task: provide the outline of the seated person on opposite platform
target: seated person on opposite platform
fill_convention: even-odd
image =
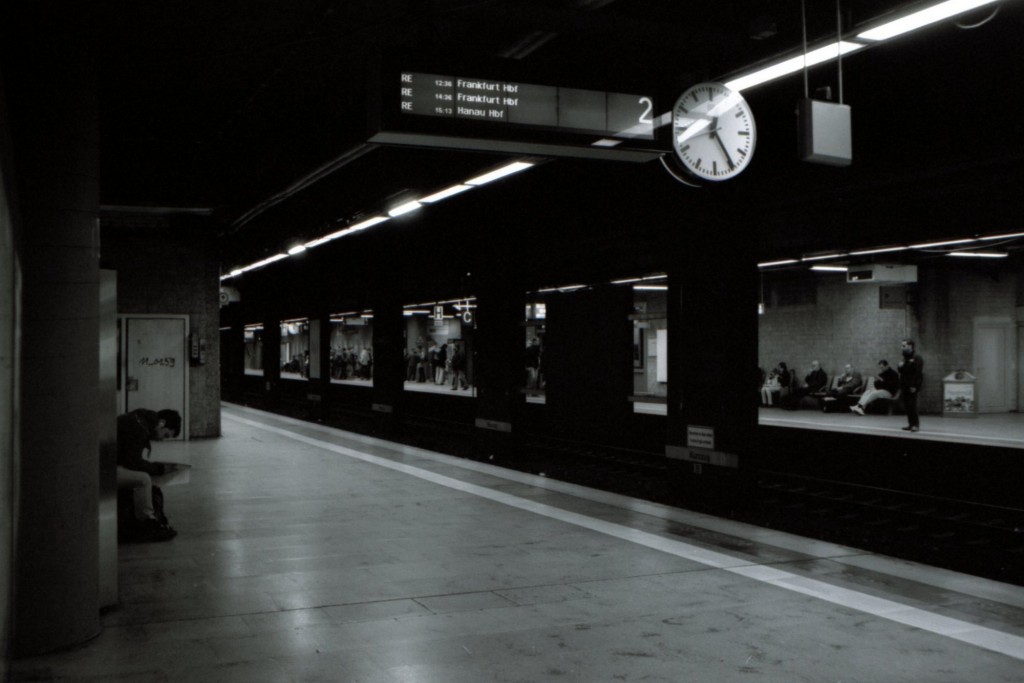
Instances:
[[[828,392],[831,397],[838,398],[843,398],[861,391],[863,387],[863,379],[860,373],[853,370],[851,364],[846,364],[844,368],[844,373],[837,378],[834,387]]]
[[[864,409],[871,403],[879,399],[892,399],[899,390],[899,374],[890,367],[887,361],[883,359],[878,362],[879,374],[874,382],[874,386],[865,391],[856,405],[850,407],[851,411],[861,415],[865,414]]]
[[[761,391],[762,404],[768,406],[774,405],[780,397],[788,393],[790,382],[790,374],[785,362],[780,362],[777,367],[769,372]]]
[[[142,532],[146,540],[162,541],[174,538],[178,533],[164,521],[158,520],[153,501],[153,488],[151,476],[157,476],[166,472],[163,463],[149,461],[143,457],[152,449],[150,441],[176,437],[181,430],[181,415],[176,411],[168,409],[157,412],[144,409],[138,409],[117,417],[117,484],[119,489],[126,488],[133,489],[134,510],[136,519],[142,526]]]
[[[811,366],[811,370],[805,377],[803,386],[796,389],[795,395],[798,399],[825,391],[828,381],[828,377],[825,372],[821,369],[818,361],[812,361]]]

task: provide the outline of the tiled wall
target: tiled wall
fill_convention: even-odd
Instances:
[[[148,313],[155,314],[187,314],[190,319],[190,331],[207,339],[206,364],[191,367],[189,373],[189,434],[193,439],[220,435],[219,316],[219,262],[213,236],[215,230],[202,219],[193,217],[171,217],[165,218],[118,216],[102,218],[101,248],[104,265],[117,270],[118,288],[118,314],[123,315]]]

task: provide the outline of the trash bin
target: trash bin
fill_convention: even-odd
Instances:
[[[964,370],[958,370],[943,378],[943,416],[956,417],[977,417],[976,376]]]

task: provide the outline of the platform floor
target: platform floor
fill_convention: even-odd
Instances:
[[[825,413],[812,409],[802,409],[794,411],[763,407],[759,409],[759,425],[878,435],[891,437],[993,446],[1009,448],[1024,449],[1024,413],[1004,413],[984,414],[973,417],[947,417],[939,415],[920,415],[920,432],[910,433],[901,429],[908,424],[906,415],[858,415],[848,411],[840,413]]]
[[[181,535],[169,543],[120,546],[120,605],[104,614],[105,629],[96,639],[74,650],[13,662],[13,681],[329,681],[378,683],[593,682],[609,681],[936,682],[1024,681],[1024,589],[503,469],[225,404],[222,439],[155,444],[155,458],[191,462],[190,476],[165,486],[168,513]]]

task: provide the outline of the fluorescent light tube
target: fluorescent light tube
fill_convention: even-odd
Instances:
[[[1007,239],[1012,239],[1017,238],[1024,237],[1024,232],[1020,232],[1018,233],[1014,233],[988,236],[977,238],[982,241],[987,241]]]
[[[965,251],[963,252],[952,252],[947,254],[947,256],[956,257],[967,257],[990,258],[1006,258],[1009,254],[1006,252],[997,252]]]
[[[376,216],[364,220],[336,232],[309,242],[304,245],[308,248],[312,248],[354,232],[372,227],[390,219],[386,216]]]
[[[948,0],[913,13],[858,34],[858,38],[871,41],[880,41],[889,39],[954,16],[992,3],[997,0]]]
[[[537,290],[537,293],[566,292],[578,290],[586,287],[586,285],[580,284],[575,284],[571,285],[567,285],[558,287],[553,287],[541,289]]]
[[[836,258],[840,258],[847,255],[843,253],[835,253],[831,254],[819,255],[802,257],[800,261],[806,262],[824,260]]]
[[[417,200],[413,200],[404,203],[393,208],[388,211],[388,215],[392,217],[396,217],[416,210],[422,207],[421,203]]]
[[[349,227],[341,232],[349,233],[363,230],[375,226],[388,220],[388,217],[384,216],[375,216],[359,222]]]
[[[911,249],[922,249],[953,245],[964,244],[976,241],[974,238],[951,240],[929,243],[909,245]]]
[[[849,267],[843,266],[836,266],[816,265],[811,267],[811,270],[817,271],[832,272],[847,272]]]
[[[759,268],[763,268],[782,265],[786,265],[799,263],[799,261],[795,259],[787,259],[783,260],[769,262],[759,263],[758,266]]]
[[[272,256],[244,267],[243,271],[253,270],[288,257],[288,253],[279,253]]]
[[[632,290],[649,291],[668,291],[668,285],[645,285],[641,284],[639,285],[634,285]]]
[[[606,147],[608,148],[618,146],[622,141],[612,139],[604,138],[591,143],[591,146],[600,147]]]
[[[843,55],[853,52],[866,46],[845,41],[837,43],[832,43],[804,54],[789,58],[733,79],[725,83],[726,87],[734,91],[741,91],[802,70],[805,66],[810,67],[837,58],[841,50]]]
[[[888,247],[864,250],[848,252],[850,256],[873,255],[873,254],[888,253],[907,250],[910,247],[904,246],[897,246],[895,247]]]
[[[298,245],[289,249],[287,253],[290,255],[295,255],[299,253],[303,252],[307,250],[307,245]]]
[[[423,198],[418,201],[428,204],[434,203],[458,194],[467,190],[472,189],[471,186],[463,184],[457,184]]]
[[[533,166],[533,163],[518,161],[465,181],[466,185],[478,186],[489,183],[504,177],[524,170]]]

